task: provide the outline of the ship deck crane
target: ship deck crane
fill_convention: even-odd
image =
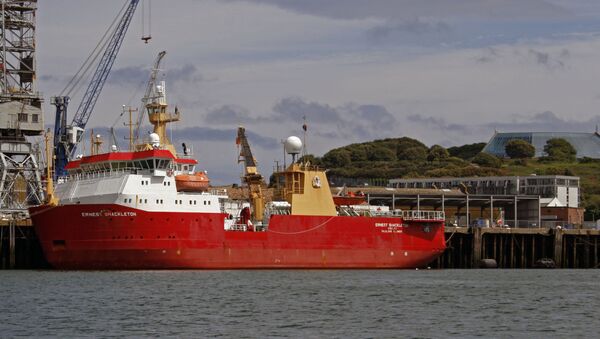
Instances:
[[[113,65],[138,4],[140,0],[131,0],[125,4],[97,46],[60,95],[52,98],[51,103],[56,106],[54,138],[54,152],[55,156],[54,165],[55,171],[54,178],[66,175],[65,165],[74,157],[77,144],[81,141],[85,127],[88,121]],[[103,50],[102,55],[89,84],[75,114],[71,125],[67,125],[67,110],[70,100],[70,94],[83,78],[83,74],[87,72],[98,57]],[[66,91],[66,95],[62,95]]]
[[[252,209],[252,219],[256,221],[262,221],[264,212],[264,195],[262,191],[262,187],[264,183],[264,177],[258,172],[256,160],[252,154],[250,146],[246,136],[244,127],[239,127],[238,129],[236,142],[241,150],[238,159],[238,163],[243,162],[245,167],[244,175],[242,178],[243,182],[247,185],[249,189],[250,201]]]

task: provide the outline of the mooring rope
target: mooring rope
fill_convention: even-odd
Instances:
[[[33,216],[40,214],[53,209],[59,206],[60,205],[56,205],[54,206],[49,206],[49,207],[34,213],[30,214],[30,217]]]
[[[267,228],[267,232],[270,232],[278,234],[288,235],[292,235],[305,233],[313,231],[323,226],[333,219],[336,216],[331,216],[331,217],[322,223],[312,228],[306,230],[295,232],[283,232],[275,231],[268,229]]]
[[[451,235],[446,241],[446,245],[448,245],[448,244],[456,232],[457,232],[456,229],[455,229]]]

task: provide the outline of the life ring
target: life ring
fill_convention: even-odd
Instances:
[[[320,188],[321,186],[321,181],[319,177],[317,176],[315,176],[312,181],[312,186],[315,188]]]

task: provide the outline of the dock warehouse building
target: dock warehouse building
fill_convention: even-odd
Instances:
[[[487,144],[482,151],[500,157],[507,157],[505,150],[505,146],[509,141],[517,139],[527,141],[535,147],[535,157],[540,157],[545,155],[544,151],[544,147],[549,139],[556,138],[562,138],[568,141],[577,151],[577,158],[589,157],[595,159],[600,159],[600,135],[597,131],[593,133],[550,132],[518,132],[504,133],[496,132]]]
[[[543,176],[532,175],[527,176],[440,178],[390,179],[388,187],[396,189],[433,189],[451,191],[459,190],[472,200],[481,199],[481,210],[473,216],[469,217],[469,226],[475,218],[487,218],[492,223],[498,219],[499,210],[494,212],[494,208],[503,208],[504,221],[508,226],[531,227],[534,223],[531,218],[538,217],[542,226],[549,227],[557,225],[581,225],[583,221],[583,209],[579,207],[579,192],[580,178],[573,176],[551,175]],[[460,216],[463,211],[455,211]],[[469,209],[469,213],[474,214],[473,210]],[[517,205],[517,210],[512,206]],[[535,203],[531,198],[535,197]],[[522,200],[524,204],[518,204]],[[528,220],[527,222],[518,220]],[[461,205],[465,205],[464,201]],[[471,203],[471,207],[475,206]]]

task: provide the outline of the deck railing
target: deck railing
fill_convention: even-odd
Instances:
[[[230,226],[226,229],[226,231],[230,231],[249,232],[263,232],[267,230],[268,225],[258,225],[250,226],[246,224],[243,224],[237,223]]]
[[[428,220],[445,221],[445,213],[442,211],[416,210],[395,210],[389,211],[357,210],[350,207],[348,208],[339,208],[339,215],[352,216],[362,216],[385,217],[396,217],[401,218],[405,220]]]
[[[441,221],[445,220],[445,213],[442,211],[417,210],[416,210],[395,210],[390,212],[395,216],[399,216],[405,220],[441,220]]]
[[[122,169],[102,170],[86,172],[78,173],[67,176],[59,177],[57,181],[60,182],[66,182],[74,180],[85,180],[99,178],[103,178],[117,176],[125,174],[136,174],[139,169],[135,168],[122,168]]]

